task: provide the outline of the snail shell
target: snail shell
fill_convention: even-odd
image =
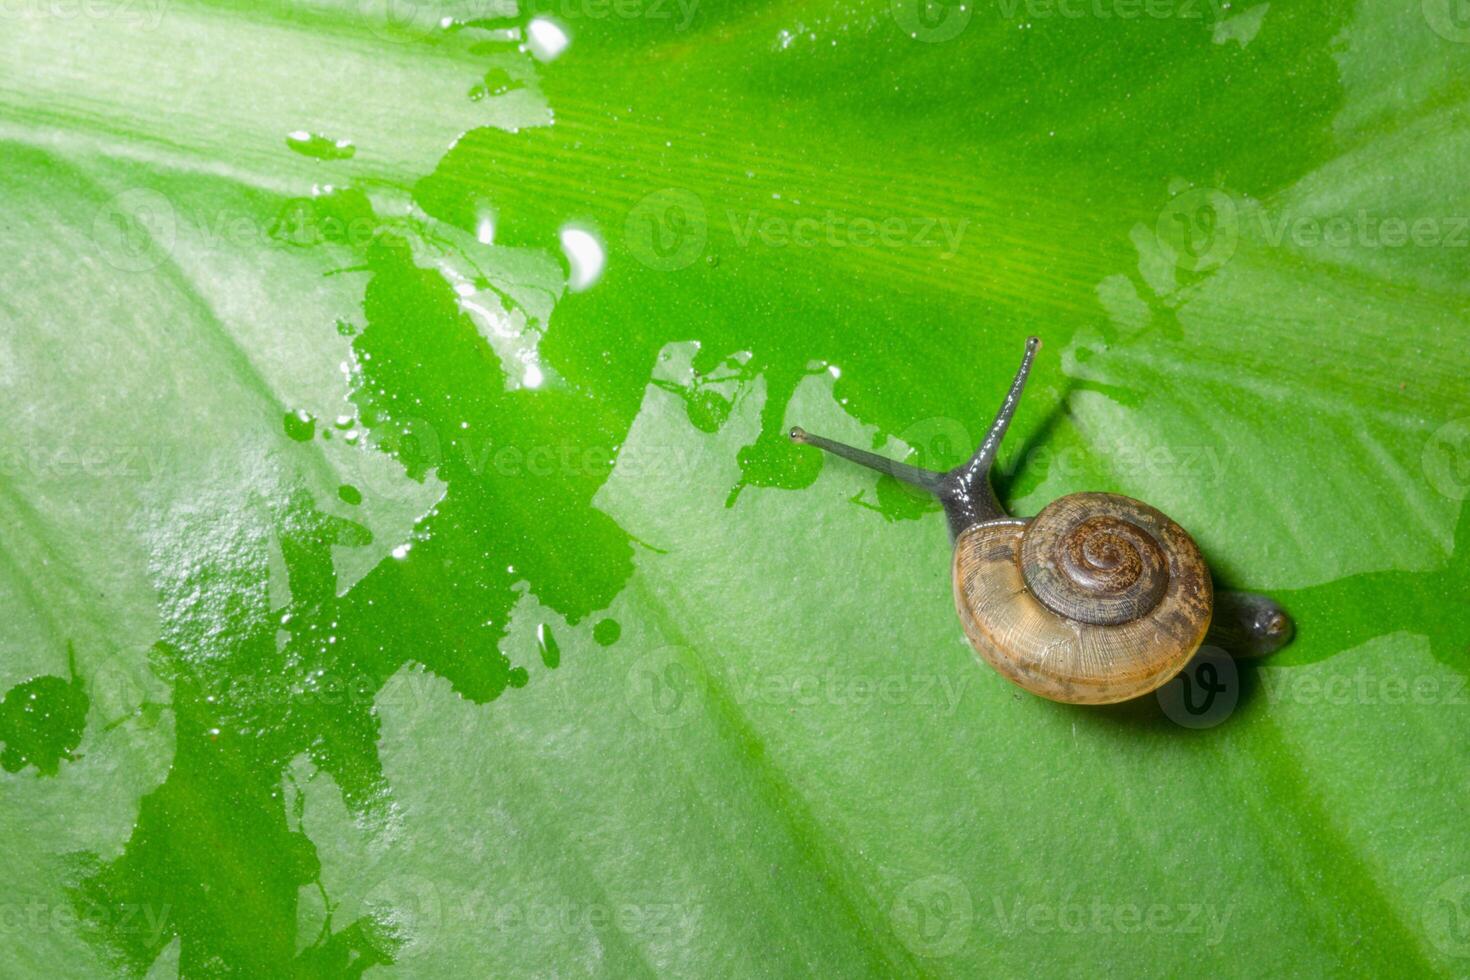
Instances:
[[[1158,510],[1132,498],[1106,493],[1077,493],[1053,501],[1032,520],[998,520],[977,524],[962,532],[954,551],[953,579],[957,609],[972,646],[995,669],[1026,690],[1057,701],[1091,704],[1120,702],[1152,691],[1179,673],[1202,642],[1210,624],[1213,604],[1211,577],[1197,546],[1183,529]]]

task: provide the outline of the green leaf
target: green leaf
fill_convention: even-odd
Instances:
[[[1465,825],[1470,553],[1470,293],[1466,27],[1450,0],[1218,4],[1188,0],[745,3],[710,9],[694,0],[427,5],[320,1],[300,4],[13,4],[0,39],[1,380],[7,424],[0,438],[0,819],[13,869],[0,911],[5,975],[986,975],[1132,973],[1466,975],[1470,950],[1470,842]],[[1050,703],[1011,687],[970,652],[952,608],[947,534],[933,501],[785,439],[792,423],[933,468],[968,456],[1033,332],[1045,343],[995,481],[1016,514],[1078,489],[1122,492],[1158,506],[1192,531],[1222,584],[1270,592],[1297,618],[1294,645],[1260,664],[1202,659],[1186,673],[1215,706],[1175,681],[1158,696],[1099,710]]]

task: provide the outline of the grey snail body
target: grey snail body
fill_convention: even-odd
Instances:
[[[987,436],[970,460],[945,474],[907,465],[792,428],[790,437],[931,491],[943,504],[953,540],[952,577],[956,609],[967,639],[981,658],[1008,679],[1034,694],[1067,703],[1100,704],[1129,700],[1157,689],[1181,671],[1207,637],[1240,655],[1259,656],[1281,648],[1292,636],[1291,618],[1269,598],[1248,593],[1220,593],[1225,615],[1218,630],[1210,630],[1218,606],[1209,569],[1190,535],[1157,509],[1126,496],[1104,493],[1074,493],[1055,500],[1029,521],[1008,516],[990,486],[989,473],[1019,400],[1040,341],[1029,338],[1021,367]]]

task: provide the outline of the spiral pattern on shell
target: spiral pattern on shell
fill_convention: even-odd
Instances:
[[[1166,517],[1156,510],[1130,498],[1092,493],[1066,496],[1046,507],[1029,525],[1022,541],[1021,560],[1026,585],[1048,608],[1069,619],[1100,625],[1115,625],[1132,621],[1154,608],[1166,593],[1169,581],[1168,559],[1158,542]]]
[[[1002,520],[973,525],[957,540],[952,571],[956,604],[968,640],[984,660],[1010,680],[1033,693],[1064,702],[1098,704],[1126,700],[1153,691],[1180,671],[1202,642],[1213,613],[1213,590],[1208,568],[1189,534],[1161,512],[1136,500],[1112,494],[1082,493],[1055,500],[1032,521]]]

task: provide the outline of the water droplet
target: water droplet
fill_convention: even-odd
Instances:
[[[316,421],[314,417],[304,410],[285,413],[283,424],[286,435],[297,442],[308,442],[314,437]]]
[[[559,645],[555,639],[550,626],[544,623],[537,626],[537,642],[543,664],[550,669],[554,669],[560,664],[560,656]]]
[[[480,101],[488,97],[499,96],[524,87],[523,83],[515,79],[503,68],[493,68],[485,74],[482,81],[473,86],[468,93],[472,101]]]
[[[485,245],[493,244],[495,229],[495,217],[493,212],[487,210],[480,213],[477,220],[475,232],[477,241]]]
[[[600,645],[606,647],[616,644],[621,634],[621,628],[618,622],[609,617],[598,622],[593,628],[593,638]]]
[[[334,140],[325,136],[304,131],[294,131],[286,137],[287,146],[301,155],[322,160],[338,160],[349,159],[355,155],[357,147],[348,140],[344,139]]]

